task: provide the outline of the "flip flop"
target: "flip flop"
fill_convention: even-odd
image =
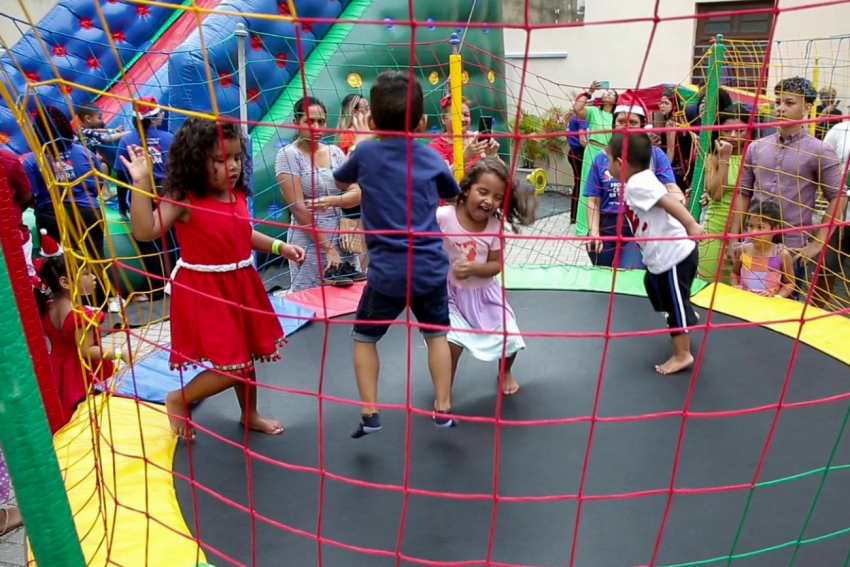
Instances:
[[[18,529],[23,526],[23,520],[18,510],[18,520],[12,524],[9,523],[11,513],[9,511],[18,509],[14,507],[12,508],[5,508],[0,511],[3,515],[3,519],[0,525],[0,538]]]

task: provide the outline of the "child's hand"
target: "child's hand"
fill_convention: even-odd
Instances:
[[[341,200],[340,197],[330,197],[326,196],[315,199],[306,201],[305,203],[308,210],[312,212],[323,212],[339,204]]]
[[[763,290],[757,293],[761,296],[764,297],[774,297],[775,295],[772,291],[768,290]]]
[[[686,229],[689,236],[702,236],[706,235],[706,231],[700,224],[696,222],[691,222]]]
[[[352,125],[355,135],[354,143],[355,145],[361,142],[371,140],[375,138],[375,134],[371,130],[369,126],[369,114],[355,113],[352,118]]]
[[[305,251],[301,246],[287,244],[283,244],[279,250],[281,256],[295,262],[300,266],[304,262],[306,255]]]
[[[464,259],[459,259],[453,263],[452,268],[452,272],[455,277],[460,280],[464,280],[473,275],[474,267],[473,263],[468,260]]]
[[[118,155],[121,162],[134,183],[149,179],[150,171],[147,156],[143,148],[136,145],[128,145],[127,148],[129,159],[122,155]]]

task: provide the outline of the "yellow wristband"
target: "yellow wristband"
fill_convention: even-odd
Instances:
[[[122,349],[119,347],[117,347],[113,349],[113,358],[116,362],[117,361],[122,359]]]
[[[271,249],[272,253],[277,254],[275,255],[280,255],[280,247],[284,244],[281,240],[277,239],[276,238],[272,244]]]

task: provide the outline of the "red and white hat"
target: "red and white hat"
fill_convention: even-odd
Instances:
[[[135,117],[141,120],[154,118],[161,114],[162,110],[154,96],[147,96],[145,97],[141,97],[138,101],[133,103],[133,106]],[[146,103],[144,104],[138,104],[140,103]]]
[[[49,235],[45,229],[40,229],[40,255],[43,257],[56,257],[64,254],[63,248]]]

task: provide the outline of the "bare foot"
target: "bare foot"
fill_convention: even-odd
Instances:
[[[694,360],[693,356],[689,353],[682,355],[675,355],[670,357],[664,364],[654,366],[657,372],[663,375],[675,374],[688,368],[693,364]]]
[[[241,421],[243,424],[247,424],[249,428],[270,435],[281,435],[284,431],[284,427],[281,422],[266,417],[255,411],[247,420],[243,414]]]
[[[185,439],[195,439],[195,433],[190,423],[191,413],[183,402],[181,390],[176,390],[167,394],[165,398],[165,404],[168,415],[171,428],[174,434]]]
[[[520,387],[519,383],[516,380],[511,372],[506,372],[503,384],[503,395],[508,396],[514,395],[519,391]]]

